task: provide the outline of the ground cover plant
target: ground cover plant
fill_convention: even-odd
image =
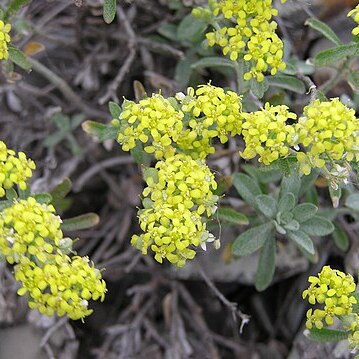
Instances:
[[[0,2],[1,127],[0,132],[0,318],[3,328],[0,357],[19,357],[10,340],[25,326],[32,344],[27,357],[100,358],[232,358],[267,357],[340,358],[359,357],[358,231],[359,207],[358,176],[359,165],[358,70],[359,41],[359,6],[357,2],[220,0],[59,1],[55,2],[12,0]]]

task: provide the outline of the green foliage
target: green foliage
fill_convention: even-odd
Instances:
[[[108,24],[110,24],[114,19],[116,15],[116,0],[104,0],[103,5],[103,15],[104,21]]]
[[[23,69],[27,71],[30,71],[32,67],[32,66],[27,57],[23,52],[14,46],[13,45],[9,45],[8,47],[9,55],[9,59],[14,63]]]
[[[64,219],[61,225],[61,229],[65,231],[73,231],[91,228],[99,223],[99,217],[97,214],[93,213],[87,213],[82,215],[81,215],[67,219]]]
[[[230,207],[224,208],[222,207],[217,210],[217,215],[219,220],[222,221],[233,224],[244,225],[250,224],[248,218],[244,214],[234,210],[235,209],[229,208]]]
[[[343,330],[339,330],[324,328],[320,329],[315,328],[311,329],[310,328],[308,335],[307,335],[310,340],[317,342],[334,342],[347,339],[347,333]]]

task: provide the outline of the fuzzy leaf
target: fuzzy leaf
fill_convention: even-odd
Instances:
[[[292,213],[295,219],[300,223],[304,222],[309,219],[315,215],[318,209],[314,204],[310,203],[302,203],[297,206],[293,209]]]
[[[331,28],[326,24],[317,19],[313,18],[306,20],[305,24],[322,34],[323,36],[332,42],[336,45],[341,45],[341,41],[339,38]]]
[[[36,200],[36,201],[42,204],[49,204],[51,203],[53,198],[52,198],[51,194],[47,193],[38,193],[33,195],[33,196]]]
[[[255,280],[255,286],[258,291],[263,291],[268,287],[272,280],[275,271],[276,257],[276,242],[274,237],[269,237],[266,241],[262,247],[258,263]]]
[[[252,178],[242,173],[236,173],[233,177],[233,184],[240,196],[249,204],[256,208],[257,208],[256,196],[257,196],[263,193],[262,192],[257,182]]]
[[[233,69],[234,67],[234,63],[226,58],[218,57],[212,56],[214,57],[206,57],[201,59],[197,61],[191,65],[191,68],[196,69],[200,69],[210,67],[229,67]]]
[[[246,231],[237,237],[234,242],[232,248],[233,254],[237,256],[243,256],[248,255],[256,251],[261,248],[264,244],[266,240],[272,236],[273,226],[273,222],[268,222],[261,225],[250,229]]]
[[[277,87],[297,93],[302,94],[306,93],[306,89],[304,83],[300,80],[296,78],[291,76],[281,75],[275,75],[277,76],[269,77],[268,79],[270,87],[271,86]]]
[[[217,212],[219,220],[226,221],[226,222],[235,224],[244,225],[248,225],[249,223],[247,216],[230,208],[219,208]]]
[[[188,14],[188,15],[184,17],[182,21],[180,23],[177,29],[177,38],[181,41],[188,42],[196,42],[200,40],[202,36],[202,35],[207,27],[207,23],[204,20],[200,19],[196,19],[190,14]]]
[[[63,198],[70,192],[72,187],[72,183],[70,179],[66,177],[66,178],[63,179],[63,181],[53,188],[53,189],[50,193],[54,200],[62,199]]]
[[[352,193],[346,198],[345,205],[350,208],[356,211],[359,211],[359,193]]]
[[[115,127],[111,125],[107,125],[94,121],[86,121],[82,123],[82,127],[85,132],[97,138],[98,140],[103,141],[112,139],[116,139],[118,134],[118,128]]]
[[[103,7],[103,18],[106,23],[109,24],[114,20],[116,13],[116,0],[104,0]]]
[[[281,183],[280,198],[286,194],[287,193],[292,193],[296,198],[298,197],[301,185],[301,180],[298,175],[295,171],[292,171],[290,175],[288,176],[284,176]]]
[[[319,66],[325,66],[333,64],[337,64],[346,58],[349,57],[355,56],[359,54],[359,44],[355,43],[348,44],[342,45],[322,51],[317,54],[314,59],[314,65]]]
[[[113,119],[118,119],[120,115],[122,110],[120,106],[116,103],[112,101],[111,101],[108,103],[109,111]]]
[[[275,217],[275,216],[277,212],[277,204],[276,200],[272,197],[268,195],[257,195],[255,199],[257,204],[257,208],[267,217],[271,218]]]
[[[72,231],[90,228],[98,224],[99,222],[99,217],[97,214],[93,213],[89,213],[81,215],[69,219],[65,219],[61,225],[61,229],[65,231]]]
[[[335,228],[332,234],[333,238],[334,241],[337,247],[344,252],[345,252],[348,250],[349,246],[349,241],[348,237],[346,233],[341,226],[336,223],[334,223],[334,226]]]
[[[334,225],[330,221],[325,218],[321,216],[315,215],[306,221],[301,223],[301,230],[311,236],[324,236],[329,234],[333,232],[334,230]]]
[[[310,254],[313,255],[315,254],[315,250],[313,242],[307,234],[300,230],[294,232],[292,231],[288,231],[287,233],[289,238],[297,245],[303,249]]]
[[[17,65],[23,69],[27,71],[31,70],[31,64],[24,53],[13,45],[8,45],[9,59]]]
[[[286,212],[291,211],[295,205],[296,201],[295,195],[292,193],[285,193],[280,199],[278,205],[278,211],[283,213]]]
[[[31,0],[12,0],[8,5],[3,18],[5,21],[10,17],[15,14],[23,7],[27,5],[30,1]]]
[[[313,328],[309,330],[308,329],[308,333],[307,337],[311,340],[315,342],[335,342],[347,339],[347,334],[344,330],[340,330],[324,328],[321,329]]]

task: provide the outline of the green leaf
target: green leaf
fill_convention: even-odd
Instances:
[[[324,236],[329,234],[333,232],[334,230],[334,225],[330,221],[325,218],[321,216],[315,215],[306,221],[301,223],[301,230],[311,236]]]
[[[186,87],[190,81],[193,70],[192,66],[194,61],[198,59],[197,55],[188,51],[185,57],[179,61],[177,63],[175,69],[175,81],[182,87]]]
[[[70,179],[66,177],[66,178],[63,179],[63,181],[53,188],[53,189],[50,193],[54,200],[62,199],[63,198],[70,192],[72,187],[72,183]]]
[[[308,331],[308,335],[307,335],[309,339],[315,342],[335,342],[347,339],[347,334],[344,330],[340,330],[324,328],[321,329],[313,328],[309,330]]]
[[[285,75],[275,75],[277,76],[269,77],[268,79],[270,87],[271,86],[277,87],[297,93],[302,94],[306,93],[306,88],[303,82],[300,80],[294,77]]]
[[[191,14],[187,14],[189,15],[185,16],[178,26],[177,31],[177,37],[179,41],[190,42],[196,42],[201,39],[203,34],[207,27],[207,23],[203,20],[194,18]]]
[[[219,208],[217,212],[219,220],[226,221],[226,222],[235,224],[244,225],[248,225],[249,223],[247,216],[230,208]]]
[[[150,167],[145,167],[143,171],[143,178],[145,179],[146,183],[150,177],[154,183],[158,183],[159,179],[158,175],[158,171],[156,168]]]
[[[65,231],[72,231],[90,228],[98,224],[99,222],[99,217],[97,214],[93,213],[89,213],[81,215],[69,219],[65,219],[61,225],[61,229]]]
[[[86,121],[82,123],[82,129],[87,133],[95,137],[101,141],[104,141],[112,139],[116,139],[118,134],[119,129],[118,128],[111,125],[107,125],[94,121]]]
[[[275,271],[276,257],[276,242],[274,237],[269,237],[266,241],[262,247],[258,263],[255,280],[255,286],[258,291],[263,291],[268,287],[272,280]]]
[[[350,194],[346,199],[345,204],[347,207],[352,209],[356,211],[359,211],[359,193],[352,193],[354,194]]]
[[[256,81],[253,77],[250,82],[251,90],[254,95],[259,99],[261,99],[264,95],[267,90],[268,90],[269,86],[268,79],[266,78],[261,82]]]
[[[267,217],[272,218],[274,218],[277,212],[277,204],[276,200],[272,197],[268,195],[257,195],[255,199],[257,204],[257,208]]]
[[[359,76],[358,72],[354,71],[350,71],[347,77],[347,79],[350,85],[354,91],[359,91]]]
[[[109,24],[114,20],[116,13],[116,0],[104,0],[103,7],[103,18],[106,23]]]
[[[255,208],[257,208],[256,196],[257,196],[263,193],[262,192],[257,182],[249,176],[242,173],[236,173],[233,177],[233,184],[239,194],[247,203],[251,205]]]
[[[293,209],[292,213],[295,219],[300,223],[304,222],[311,218],[315,215],[318,210],[318,209],[314,204],[310,203],[302,203],[297,206]]]
[[[346,233],[340,225],[336,223],[334,223],[334,226],[335,228],[332,234],[333,239],[337,247],[344,252],[345,252],[348,250],[349,246],[349,241],[348,237]]]
[[[233,69],[234,69],[234,65],[233,62],[225,58],[219,57],[213,56],[215,57],[206,57],[199,60],[192,64],[191,67],[196,70],[209,67],[229,67]]]
[[[121,107],[116,103],[112,101],[111,101],[108,103],[109,111],[113,119],[118,119],[122,111]]]
[[[13,201],[18,198],[18,194],[14,188],[7,188],[5,192],[7,200]]]
[[[355,43],[351,43],[349,44],[341,45],[336,47],[325,50],[318,53],[314,58],[314,65],[319,66],[325,66],[333,64],[337,64],[346,58],[349,57],[355,56],[359,54],[359,44]]]
[[[149,167],[151,163],[152,157],[153,159],[152,155],[144,151],[142,143],[138,142],[137,142],[135,147],[129,151],[134,160],[137,164],[144,165],[145,167]]]
[[[313,255],[315,254],[315,250],[313,242],[307,234],[300,230],[296,231],[288,231],[287,234],[289,238],[290,239],[297,245],[301,248],[303,249],[310,254]]]
[[[157,30],[157,32],[164,37],[168,39],[173,41],[177,41],[177,26],[173,24],[167,23],[163,23]]]
[[[9,59],[17,65],[23,69],[27,71],[31,70],[31,66],[32,67],[26,55],[20,50],[14,46],[12,45],[8,45]]]
[[[292,193],[285,193],[280,199],[278,205],[278,211],[283,213],[286,212],[291,211],[294,207],[296,202],[296,198],[294,194]]]
[[[3,17],[4,22],[5,21],[10,17],[18,12],[22,7],[27,5],[30,1],[31,0],[12,0],[8,6]]]
[[[0,202],[0,211],[3,211],[4,209],[9,207],[13,205],[13,201],[11,200],[3,200],[1,201]]]
[[[233,254],[237,256],[243,256],[248,255],[256,251],[261,248],[264,244],[266,240],[272,236],[273,226],[273,222],[268,222],[261,225],[250,229],[246,231],[237,237],[233,243],[232,250]]]
[[[284,227],[287,230],[294,231],[298,231],[300,227],[300,226],[299,222],[294,219],[290,221],[285,224]]]
[[[36,199],[36,201],[42,204],[49,204],[51,203],[53,198],[52,197],[49,193],[37,193],[32,196]]]
[[[326,24],[317,19],[313,18],[309,18],[305,23],[305,25],[307,25],[320,33],[326,38],[332,42],[336,45],[341,45],[341,41],[339,38],[331,28]]]
[[[341,186],[340,188],[339,186],[335,189],[331,186],[329,186],[329,192],[330,196],[333,206],[333,208],[338,208],[340,199],[342,194]]]
[[[293,170],[289,176],[284,176],[281,183],[280,196],[280,198],[286,194],[287,193],[292,193],[296,198],[298,197],[301,185],[301,180],[297,173]]]

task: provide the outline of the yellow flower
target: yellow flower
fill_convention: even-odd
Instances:
[[[355,8],[350,11],[347,15],[349,17],[353,17],[353,19],[358,25],[352,30],[352,34],[355,35],[359,35],[359,6],[358,4]]]
[[[306,325],[309,330],[314,326],[319,329],[323,328],[323,321],[324,319],[327,325],[332,325],[334,322],[334,316],[339,317],[344,315],[348,315],[352,313],[352,306],[358,302],[351,294],[355,291],[356,287],[353,277],[349,274],[346,274],[338,270],[331,269],[330,266],[324,266],[318,276],[310,276],[308,280],[311,283],[308,289],[304,290],[302,295],[303,299],[308,298],[308,302],[312,305],[318,303],[324,305],[324,309],[317,309],[313,312],[310,308],[307,313],[307,320]]]
[[[245,144],[245,150],[240,153],[243,158],[248,159],[254,158],[257,154],[259,157],[259,161],[267,165],[279,158],[287,157],[289,154],[289,149],[293,142],[294,134],[294,129],[292,125],[285,124],[288,119],[296,120],[296,115],[288,110],[287,106],[272,106],[267,102],[262,110],[251,113],[242,113],[245,120],[242,126],[242,133]]]
[[[216,210],[216,203],[218,199],[212,192],[217,186],[213,175],[203,161],[195,160],[184,154],[179,154],[157,163],[155,168],[147,172],[145,179],[148,185],[143,192],[143,203],[145,208],[139,211],[139,219],[140,227],[145,233],[133,236],[131,243],[146,255],[149,247],[155,254],[155,259],[162,264],[164,257],[172,263],[182,267],[187,259],[191,259],[195,256],[195,252],[191,247],[197,247],[210,236],[202,219],[203,215],[210,217]]]
[[[312,168],[320,168],[324,167],[327,161],[340,161],[345,160],[350,161],[354,160],[359,161],[359,121],[355,116],[355,111],[346,107],[337,97],[327,102],[321,102],[317,100],[305,107],[303,115],[295,126],[295,130],[297,135],[297,143],[303,145],[306,150],[306,155],[298,153],[297,157],[300,164],[301,171],[305,174],[309,174]]]
[[[221,0],[214,5],[213,10],[213,16],[217,17],[217,22],[221,22],[221,17],[230,22],[230,26],[220,26],[213,31],[206,34],[207,39],[209,46],[219,45],[223,49],[223,54],[228,56],[233,62],[242,59],[250,64],[250,70],[244,74],[244,79],[247,80],[254,78],[259,82],[264,81],[264,72],[270,72],[273,76],[280,70],[284,70],[286,66],[282,59],[283,57],[283,43],[276,33],[277,26],[276,22],[272,21],[272,17],[277,15],[277,10],[272,7],[272,0],[264,0],[260,1],[254,0],[243,1],[225,0]]]
[[[174,155],[174,143],[178,140],[183,127],[182,119],[184,113],[175,109],[170,101],[159,94],[155,94],[151,97],[141,100],[138,104],[134,102],[125,100],[123,104],[123,111],[120,116],[120,123],[116,119],[113,123],[120,126],[120,129],[117,140],[121,144],[124,151],[128,151],[134,148],[137,143],[143,143],[145,152],[154,153],[156,159],[165,158]]]
[[[25,190],[27,187],[26,183],[27,179],[32,177],[32,170],[36,167],[34,162],[31,160],[26,158],[26,156],[23,152],[15,153],[15,151],[8,149],[3,141],[0,141],[0,198],[5,196],[5,190],[11,188],[16,184],[21,190]],[[1,20],[0,23],[1,26]]]
[[[193,158],[205,159],[207,155],[216,152],[211,142],[217,136],[222,144],[227,142],[229,135],[233,136],[241,134],[242,122],[241,108],[242,110],[241,98],[238,94],[232,91],[226,91],[222,88],[209,84],[205,85],[201,85],[195,90],[189,87],[187,91],[187,96],[179,96],[178,99],[181,105],[182,112],[187,115],[184,119],[185,128],[177,142],[178,147]]]
[[[31,257],[35,261],[39,263],[45,263],[57,250],[63,237],[60,227],[61,221],[60,217],[55,214],[55,210],[53,206],[38,203],[32,196],[27,199],[14,202],[14,204],[0,212],[0,251],[6,258],[9,263],[19,263],[25,257]]]
[[[104,296],[106,292],[106,285],[99,270],[95,269],[87,257],[80,257],[76,256],[71,258],[67,256],[57,255],[54,262],[39,266],[30,261],[19,264],[15,266],[15,278],[21,282],[22,286],[18,291],[19,296],[28,293],[29,297],[29,307],[32,309],[38,309],[40,313],[50,316],[54,314],[61,316],[66,315],[72,320],[82,319],[90,314],[94,311],[88,308],[88,300],[104,300]]]
[[[0,60],[7,59],[8,59],[9,55],[8,50],[8,43],[11,41],[9,33],[11,29],[11,25],[9,24],[5,24],[1,19],[0,21]]]

